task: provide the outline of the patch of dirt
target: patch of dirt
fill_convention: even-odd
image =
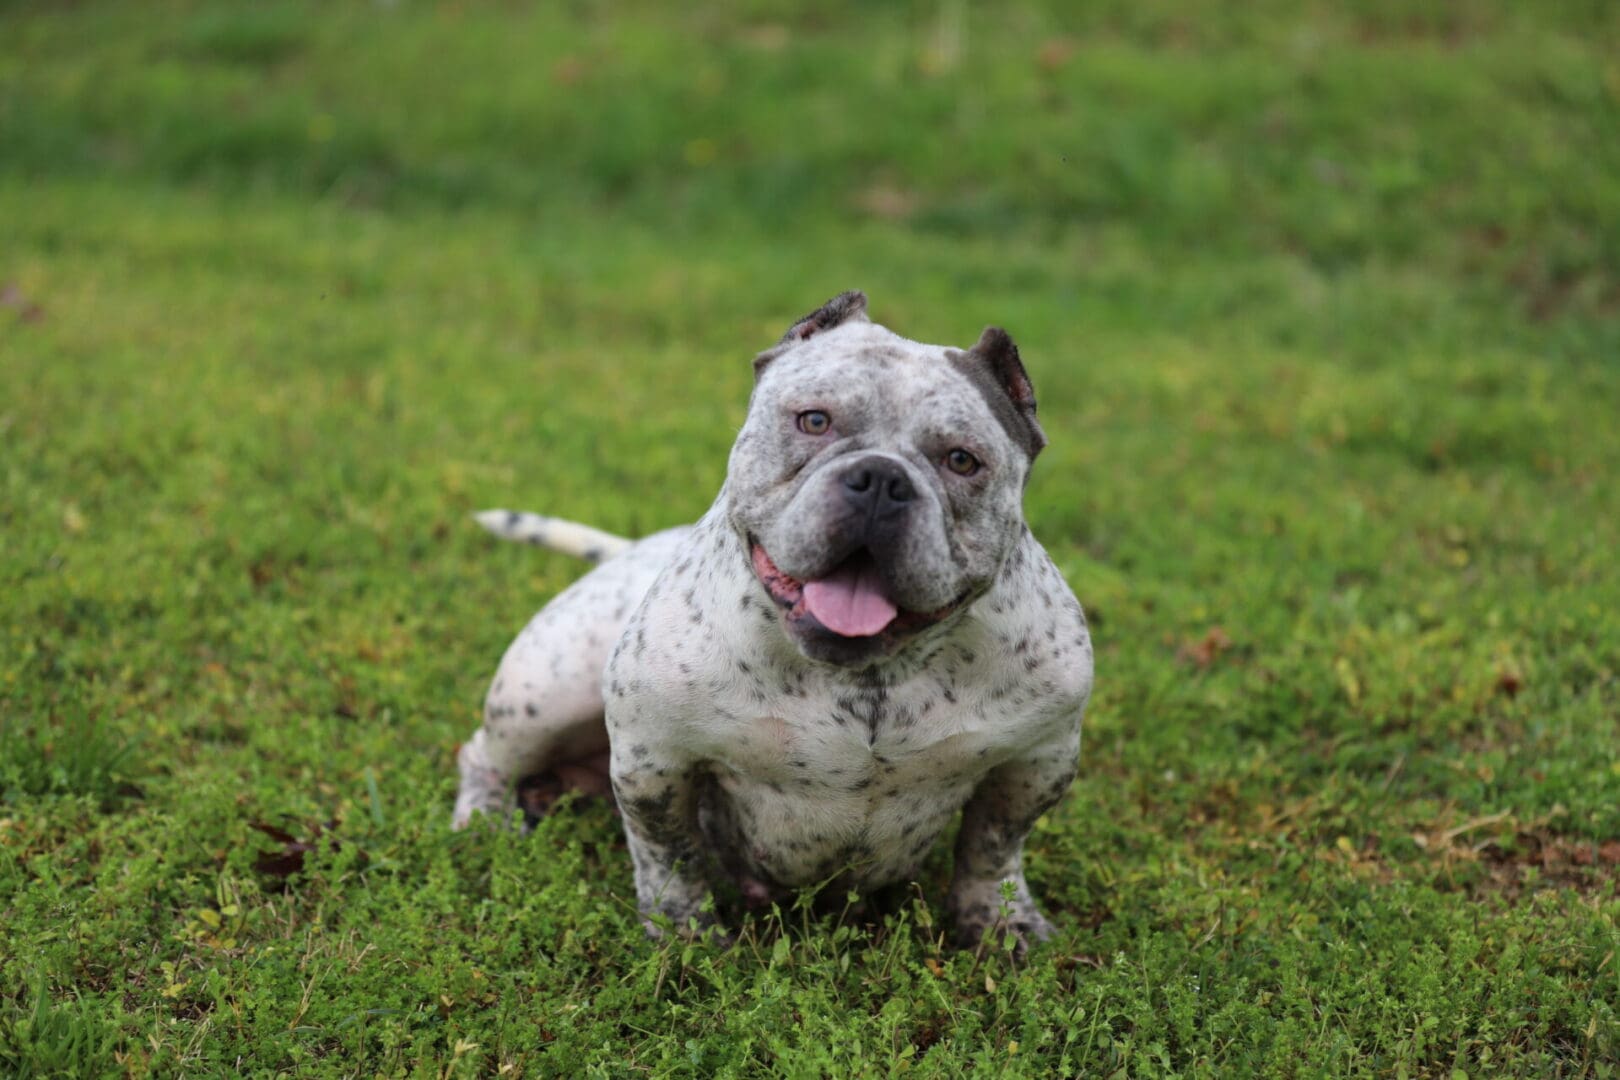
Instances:
[[[1444,829],[1413,833],[1412,840],[1434,860],[1447,868],[1477,867],[1484,872],[1458,875],[1458,886],[1476,894],[1497,894],[1513,900],[1526,891],[1550,888],[1570,889],[1589,896],[1608,896],[1620,892],[1620,837],[1597,841],[1558,835],[1540,822],[1511,825],[1506,811]],[[1492,829],[1503,825],[1514,828],[1512,832]]]
[[[1519,831],[1511,844],[1505,845],[1492,841],[1480,845],[1476,851],[1487,872],[1486,878],[1478,887],[1489,888],[1516,895],[1527,888],[1540,887],[1570,888],[1585,894],[1611,895],[1620,887],[1620,839],[1597,841],[1571,839],[1539,831]]]

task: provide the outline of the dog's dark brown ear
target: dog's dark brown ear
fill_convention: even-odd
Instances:
[[[1022,363],[1016,346],[1005,330],[994,326],[986,328],[973,348],[966,352],[950,352],[949,359],[973,381],[1007,431],[1026,452],[1032,461],[1048,443],[1036,416],[1036,402],[1032,384]]]
[[[866,312],[867,298],[863,291],[851,290],[834,297],[817,309],[796,321],[776,345],[758,355],[754,362],[756,377],[773,360],[803,341],[851,320],[869,322]]]

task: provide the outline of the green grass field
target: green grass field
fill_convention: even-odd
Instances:
[[[1620,1076],[1620,6],[1604,3],[1125,3],[674,6],[645,3],[0,3],[0,1075],[1069,1076]],[[1098,662],[1079,783],[1030,838],[1028,870],[1061,935],[1025,960],[940,946],[945,847],[900,909],[840,922],[796,907],[741,923],[737,947],[643,939],[618,822],[603,804],[576,803],[524,836],[448,830],[455,746],[474,729],[487,680],[510,637],[580,567],[485,537],[468,515],[491,504],[541,509],[632,535],[696,518],[714,495],[750,386],[750,358],[804,310],[851,286],[868,290],[876,319],[918,339],[969,344],[987,322],[1010,328],[1033,375],[1051,442],[1028,489],[1027,515],[1090,612]]]

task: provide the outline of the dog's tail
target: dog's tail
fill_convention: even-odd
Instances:
[[[531,544],[597,563],[620,553],[632,545],[632,541],[574,522],[527,512],[493,509],[474,514],[478,523],[490,532],[503,539]]]

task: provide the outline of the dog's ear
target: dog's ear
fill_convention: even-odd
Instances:
[[[859,290],[851,290],[837,295],[815,310],[796,321],[775,346],[759,354],[753,362],[756,378],[770,362],[803,341],[849,321],[870,322],[866,313],[867,296]]]
[[[952,351],[948,353],[949,360],[972,380],[1008,432],[1033,460],[1048,443],[1036,416],[1036,402],[1032,384],[1020,359],[1017,347],[1004,329],[992,326],[985,329],[977,343],[968,352]]]

